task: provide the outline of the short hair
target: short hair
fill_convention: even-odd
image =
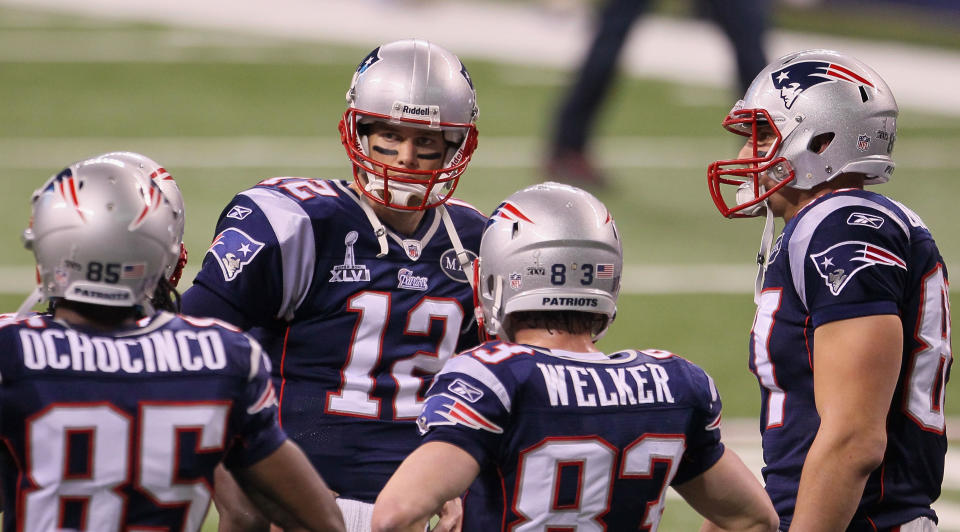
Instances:
[[[595,335],[606,328],[609,318],[604,314],[570,310],[562,311],[522,311],[510,313],[507,317],[504,329],[510,337],[514,337],[514,332],[520,329],[544,329],[550,331],[558,331],[573,334],[586,334]]]

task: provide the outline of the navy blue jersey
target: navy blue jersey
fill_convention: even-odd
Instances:
[[[266,358],[256,341],[235,329],[209,319],[195,319],[162,312],[131,327],[106,333],[84,330],[44,316],[0,321],[0,436],[5,444],[0,451],[4,499],[4,530],[199,530],[209,508],[214,467],[222,461],[229,467],[247,467],[272,454],[286,439],[276,419],[276,398]]]
[[[194,283],[240,312],[273,360],[280,396],[280,421],[287,433],[300,445],[332,489],[344,497],[372,502],[401,461],[419,442],[414,421],[421,411],[423,394],[431,378],[455,351],[476,345],[478,339],[473,318],[472,292],[437,209],[427,212],[416,233],[406,238],[386,228],[389,251],[382,258],[376,234],[360,204],[363,200],[343,182],[298,178],[275,178],[237,195],[222,213],[215,238]],[[468,205],[452,200],[445,205],[465,248],[475,252],[486,217]],[[202,291],[195,287],[185,295],[185,311],[199,302],[191,298]]]
[[[683,483],[703,473],[721,457],[724,449],[720,439],[721,402],[713,382],[704,371],[687,360],[662,350],[622,351],[612,354],[567,352],[493,341],[451,359],[428,392],[428,400],[418,423],[426,441],[441,441],[456,445],[475,457],[482,470],[464,498],[464,531],[527,530],[655,530],[660,519],[667,485]]]
[[[815,199],[787,223],[772,252],[750,338],[750,367],[760,382],[763,400],[761,413],[766,487],[781,518],[781,528],[790,524],[804,460],[820,424],[814,400],[813,375],[814,328],[829,322],[868,315],[895,314],[902,320],[904,343],[900,376],[887,419],[887,447],[883,464],[868,479],[864,494],[849,530],[876,530],[898,525],[920,516],[936,517],[929,504],[939,496],[946,448],[943,407],[945,386],[951,361],[947,271],[932,236],[917,215],[904,206],[881,195],[863,190],[843,190]]]

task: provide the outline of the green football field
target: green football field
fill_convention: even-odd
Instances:
[[[364,49],[276,39],[225,32],[189,30],[0,8],[0,289],[0,310],[14,310],[32,286],[32,256],[21,247],[20,232],[28,223],[30,193],[50,175],[74,160],[106,151],[133,149],[155,158],[173,174],[185,195],[187,212],[186,244],[191,253],[187,284],[200,263],[221,209],[235,193],[273,175],[349,178],[349,168],[335,129],[344,107],[344,93],[357,63],[377,42]],[[612,211],[624,238],[626,268],[618,318],[600,348],[655,347],[678,352],[705,368],[719,384],[727,418],[754,418],[759,412],[757,383],[747,369],[746,340],[753,316],[753,264],[762,223],[757,220],[724,221],[707,194],[705,168],[711,161],[735,155],[739,139],[723,132],[718,124],[736,98],[731,91],[625,78],[608,102],[598,128],[595,151],[611,178],[611,186],[597,193]],[[464,56],[478,90],[480,147],[456,195],[487,212],[512,191],[550,177],[538,173],[554,105],[569,72],[472,60]],[[960,236],[953,210],[960,193],[960,119],[902,110],[895,156],[898,166],[893,181],[878,189],[915,209],[931,229],[949,266],[960,263]],[[661,530],[694,530],[699,520],[682,502],[670,501]],[[947,400],[948,415],[960,414],[960,401]],[[944,498],[960,504],[960,493],[948,489]]]

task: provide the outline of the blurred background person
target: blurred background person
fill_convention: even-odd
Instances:
[[[590,160],[588,144],[599,112],[610,90],[618,61],[632,26],[650,5],[649,0],[607,0],[600,8],[595,33],[573,81],[557,108],[552,128],[544,170],[548,178],[589,187],[602,187],[606,180],[604,173]],[[741,93],[746,90],[755,75],[766,65],[764,40],[768,19],[769,2],[761,0],[698,0],[697,8],[721,27],[732,45],[737,65],[737,77]]]

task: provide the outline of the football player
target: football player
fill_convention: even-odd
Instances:
[[[750,338],[750,369],[757,376],[762,392],[761,421],[766,487],[785,527],[798,530],[936,530],[937,517],[930,505],[940,494],[945,452],[944,390],[952,360],[947,270],[932,236],[919,215],[900,203],[863,187],[889,181],[895,165],[890,156],[895,143],[898,108],[890,88],[872,68],[844,53],[811,49],[779,58],[763,70],[723,122],[723,127],[747,139],[736,159],[715,162],[708,168],[709,189],[718,208],[727,217],[766,216],[756,294],[757,310]],[[786,223],[775,243],[773,226],[778,217]]]
[[[477,344],[468,271],[487,217],[451,196],[477,145],[477,105],[472,80],[457,56],[439,46],[422,40],[403,40],[378,46],[360,62],[347,93],[348,106],[338,127],[355,175],[352,182],[296,177],[272,177],[235,196],[222,212],[214,239],[192,288],[184,294],[184,312],[220,318],[252,332],[270,353],[279,396],[280,422],[338,494],[349,528],[368,530],[373,501],[395,468],[419,443],[414,425],[428,381],[455,351]],[[262,526],[253,521],[242,522],[243,505],[218,488],[218,509],[239,528]]]
[[[623,263],[620,237],[608,209],[588,192],[565,185],[544,182],[511,195],[493,214],[481,241],[477,288],[485,329],[499,338],[452,358],[436,378],[418,422],[425,442],[403,462],[375,502],[373,531],[416,530],[446,500],[465,493],[464,530],[657,530],[668,486],[674,487],[697,511],[730,529],[773,532],[778,528],[776,514],[759,481],[720,440],[721,400],[711,378],[701,368],[670,352],[652,349],[599,353],[594,344],[614,319]]]
[[[276,519],[314,530],[343,530],[343,522],[331,493],[296,445],[289,441],[277,422],[275,394],[266,357],[256,340],[217,320],[189,318],[165,312],[146,312],[148,299],[180,254],[180,215],[154,181],[128,160],[100,157],[73,164],[56,175],[34,194],[28,244],[35,254],[41,294],[54,302],[52,316],[36,315],[0,322],[0,435],[5,443],[1,463],[5,530],[199,530],[209,507],[214,468],[225,463]]]
[[[169,265],[149,300],[154,309],[178,312],[180,295],[175,290],[187,261],[187,250],[182,240],[185,226],[184,200],[179,188],[171,174],[154,160],[140,153],[125,151],[117,151],[103,154],[91,158],[111,158],[133,165],[155,182],[177,215],[175,228],[180,240],[180,250],[177,262]],[[24,317],[34,306],[47,299],[39,288],[27,299],[16,313],[0,314],[0,318],[19,314]],[[32,233],[29,229],[23,234],[26,243],[32,237]],[[52,313],[52,309],[48,309],[48,313]]]

